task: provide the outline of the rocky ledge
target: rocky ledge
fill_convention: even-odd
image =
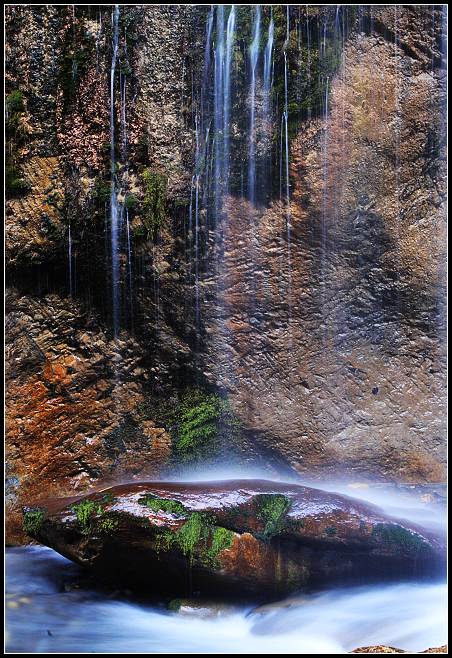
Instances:
[[[174,591],[181,593],[192,591],[281,593],[293,591],[303,586],[326,582],[367,578],[414,577],[436,574],[444,570],[445,539],[408,522],[386,516],[379,508],[349,497],[297,485],[259,480],[232,481],[193,483],[168,483],[148,482],[119,485],[83,496],[42,501],[24,509],[24,529],[29,536],[92,571],[96,576],[145,588],[147,592]]]

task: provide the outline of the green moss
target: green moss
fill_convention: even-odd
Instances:
[[[218,559],[218,556],[220,552],[231,547],[235,535],[233,531],[225,528],[216,526],[212,529],[210,539],[210,547],[206,549],[203,557],[204,561],[207,566],[218,567],[220,566]]]
[[[31,190],[31,186],[22,176],[20,169],[15,165],[10,164],[5,166],[5,184],[7,191],[13,194],[29,192]]]
[[[72,511],[76,514],[77,520],[81,527],[84,532],[88,532],[90,530],[93,517],[102,514],[102,508],[100,504],[93,501],[89,499],[86,499],[81,501],[77,504],[71,506]]]
[[[178,398],[147,397],[144,402],[139,405],[138,410],[143,420],[152,419],[158,426],[163,427],[171,436],[173,444],[173,458],[176,463],[187,462],[205,461],[211,459],[217,459],[224,455],[230,456],[234,445],[240,444],[242,429],[240,422],[233,412],[228,401],[217,394],[196,388],[183,391]]]
[[[291,505],[291,502],[288,497],[282,494],[261,494],[256,496],[253,501],[257,511],[257,517],[263,522],[264,526],[263,535],[267,538],[277,534],[283,529],[286,515]]]
[[[230,448],[232,443],[237,439],[241,429],[240,423],[233,413],[228,401],[222,398],[218,394],[210,393],[195,389],[185,393],[179,406],[176,430],[177,435],[174,449],[182,461],[192,461],[196,459],[208,457],[220,451],[222,447]]]
[[[5,102],[6,106],[5,129],[5,134],[7,146],[5,150],[5,185],[7,197],[14,197],[30,191],[31,186],[23,177],[20,164],[21,160],[20,149],[27,141],[30,130],[29,122],[26,113],[25,101],[23,93],[19,90],[14,90],[6,96]]]
[[[177,451],[184,457],[190,456],[200,444],[206,444],[213,440],[216,435],[218,419],[220,414],[219,397],[215,395],[199,395],[196,391],[193,396],[185,396],[180,407],[180,417],[178,439],[176,446]]]
[[[109,201],[111,193],[111,183],[105,181],[100,178],[96,178],[94,184],[92,195],[95,201],[103,204]]]
[[[139,503],[148,507],[154,511],[157,512],[161,511],[181,515],[187,515],[188,511],[180,502],[173,500],[169,499],[165,499],[150,495],[147,495],[139,499]]]
[[[205,538],[207,528],[202,513],[193,513],[180,529],[174,534],[175,541],[183,554],[188,557],[192,558],[194,549],[201,540]]]
[[[178,549],[191,563],[195,560],[203,566],[211,568],[219,568],[218,556],[220,552],[231,546],[234,536],[234,532],[214,524],[215,518],[210,514],[206,513],[194,512],[176,532],[164,529],[156,532],[154,543],[154,547],[157,552]]]
[[[428,543],[419,535],[406,529],[401,526],[394,524],[386,524],[382,523],[377,525],[373,528],[372,535],[379,541],[389,544],[396,544],[404,548],[429,548]]]
[[[182,600],[180,599],[173,599],[168,603],[167,608],[170,611],[175,612],[179,612],[180,609],[182,604]]]
[[[334,537],[337,533],[337,531],[336,527],[332,526],[325,528],[325,534],[330,537]]]
[[[24,112],[25,110],[25,106],[23,93],[19,90],[15,90],[6,96],[6,105],[7,111],[9,115]]]
[[[23,520],[23,527],[26,534],[33,537],[38,534],[42,526],[45,516],[44,511],[37,509],[25,512]]]
[[[167,178],[160,173],[152,171],[146,167],[141,174],[145,191],[143,202],[143,222],[150,236],[156,237],[163,223],[165,216],[167,188]]]
[[[124,204],[123,204],[125,209],[133,209],[137,206],[138,202],[138,199],[132,194],[127,194],[124,200]]]
[[[96,525],[96,529],[102,534],[111,535],[115,533],[119,527],[119,520],[112,515],[103,515],[98,521]]]

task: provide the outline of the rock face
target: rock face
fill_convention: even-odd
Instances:
[[[438,573],[444,568],[444,541],[406,522],[387,517],[377,508],[354,499],[301,486],[250,480],[209,483],[144,483],[116,486],[83,497],[46,501],[24,509],[24,528],[29,535],[101,576],[144,588],[160,587],[184,594],[187,587],[202,591],[229,591],[270,593],[293,591],[307,584],[361,578],[416,576]]]
[[[6,440],[9,448],[6,485],[6,505],[9,515],[9,542],[23,540],[22,527],[17,512],[23,497],[40,496],[44,482],[50,495],[66,495],[70,492],[84,490],[99,479],[109,481],[139,473],[157,472],[168,460],[171,448],[171,438],[164,430],[143,419],[138,409],[143,397],[141,371],[142,352],[138,344],[131,338],[120,345],[107,336],[95,315],[84,312],[77,303],[54,295],[36,298],[10,291],[5,302],[9,311],[6,332],[8,345],[6,356],[8,364],[6,406],[7,411]]]
[[[240,417],[256,432],[262,444],[278,449],[298,471],[333,471],[390,476],[399,480],[445,480],[445,269],[446,243],[444,141],[444,71],[423,52],[427,37],[420,29],[427,16],[413,8],[397,17],[389,8],[374,10],[378,28],[372,36],[363,32],[351,35],[343,48],[341,64],[331,83],[328,117],[305,123],[292,143],[291,242],[288,246],[285,209],[278,201],[263,209],[254,209],[239,199],[230,197],[220,299],[206,310],[209,336],[207,359],[209,376],[226,388]],[[397,45],[388,38],[388,29],[393,36],[395,18],[407,28]],[[406,46],[404,39],[416,44],[418,54]]]
[[[332,44],[336,9],[300,6],[289,10],[290,204],[286,209],[278,177],[282,93],[286,10],[275,6],[273,171],[265,199],[253,208],[242,193],[248,157],[249,87],[244,76],[250,40],[251,8],[237,9],[231,140],[238,146],[226,202],[227,221],[214,228],[212,213],[201,207],[197,265],[193,224],[197,203],[193,183],[198,132],[202,110],[209,6],[121,6],[114,98],[118,200],[127,211],[130,261],[124,224],[120,263],[120,341],[113,342],[109,210],[110,178],[110,73],[113,37],[110,6],[8,6],[6,13],[7,168],[6,237],[8,300],[7,402],[8,540],[19,541],[18,511],[24,498],[46,488],[53,495],[87,491],[98,481],[132,474],[157,474],[174,458],[175,435],[159,417],[155,395],[177,406],[186,386],[224,394],[244,431],[243,451],[301,472],[417,482],[445,480],[445,104],[444,11],[438,6],[363,6],[341,12],[341,39]],[[325,99],[306,82],[321,75],[322,33],[335,53]],[[147,180],[165,182],[164,210],[158,220],[146,210]],[[257,144],[257,158],[270,142],[262,118],[262,60],[260,56],[256,89],[258,134],[268,140]],[[263,36],[270,17],[263,7]]]

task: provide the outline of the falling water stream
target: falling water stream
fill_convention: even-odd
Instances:
[[[248,182],[249,200],[254,205],[256,201],[256,141],[255,126],[256,108],[255,104],[256,86],[256,69],[259,55],[261,16],[261,6],[256,6],[254,18],[253,39],[250,48],[250,62],[251,70],[250,93],[250,105],[249,152],[248,177]]]
[[[115,74],[119,44],[119,5],[115,5],[114,11],[112,15],[113,35],[113,50],[110,74],[110,155],[111,177],[110,209],[111,251],[112,285],[112,294],[113,326],[114,336],[117,337],[119,329],[120,311],[120,260],[119,247],[120,229],[122,217],[122,207],[118,202],[116,186],[115,132]]]

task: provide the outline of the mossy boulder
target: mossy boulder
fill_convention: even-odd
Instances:
[[[186,597],[192,590],[205,592],[278,593],[294,591],[305,585],[341,579],[414,576],[439,573],[444,567],[444,544],[443,539],[409,523],[387,517],[376,507],[351,498],[306,487],[256,480],[211,483],[138,483],[118,486],[82,497],[41,502],[24,510],[24,529],[30,536],[93,571],[101,577],[154,591],[168,590]]]

